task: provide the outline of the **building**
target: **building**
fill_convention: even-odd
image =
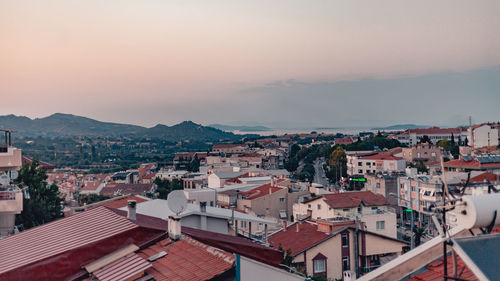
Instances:
[[[188,203],[186,209],[178,215],[183,226],[217,233],[234,235],[239,229],[235,228],[243,223],[251,228],[252,224],[254,225],[251,235],[257,233],[264,238],[267,225],[274,225],[275,222],[267,220],[244,213],[227,209],[207,206],[201,202],[197,204]],[[174,214],[168,207],[167,200],[159,199],[142,202],[137,204],[137,213],[140,214],[166,220]],[[126,211],[128,207],[122,207],[121,210]],[[262,226],[261,230],[258,226]],[[245,236],[249,236],[247,232]]]
[[[15,215],[21,213],[23,209],[23,192],[16,186],[11,183],[13,179],[22,165],[22,151],[16,148],[11,145],[11,131],[6,129],[0,129],[0,132],[4,134],[4,142],[0,144],[0,238],[14,233],[15,229]]]
[[[100,194],[106,196],[114,197],[119,196],[132,194],[133,195],[140,195],[145,196],[149,193],[154,193],[157,187],[156,184],[137,184],[115,183],[110,184],[106,184],[101,190]]]
[[[226,185],[226,181],[236,178],[244,174],[244,172],[217,172],[210,174],[208,177],[208,187],[211,188],[220,188],[225,186]]]
[[[268,219],[277,222],[283,220],[288,221],[292,220],[293,210],[293,204],[297,203],[300,197],[307,195],[311,195],[309,191],[286,187],[288,180],[279,180],[242,192],[238,193],[237,208],[255,216]]]
[[[269,238],[269,244],[273,247],[288,250],[292,259],[291,266],[308,276],[319,276],[329,280],[340,280],[344,271],[354,270],[358,266],[358,272],[368,272],[378,267],[388,259],[396,257],[402,253],[406,243],[392,238],[362,230],[357,230],[353,220],[315,220],[312,219],[293,223],[274,234]]]
[[[349,192],[326,194],[298,203],[293,206],[293,214],[296,221],[302,217],[309,216],[314,219],[326,219],[347,218],[354,219],[357,217],[365,224],[366,230],[390,237],[397,238],[396,221],[397,223],[396,213],[389,207],[389,203],[384,196],[376,194],[370,191],[357,191],[353,192]]]
[[[244,153],[248,151],[248,146],[244,144],[217,144],[212,147],[212,152],[226,155]]]
[[[269,266],[278,267],[283,255],[277,251],[242,238],[182,227],[173,219],[168,222],[162,219],[136,214],[132,203],[127,211],[100,207],[30,229],[0,240],[0,248],[5,250],[0,251],[0,280],[153,280],[211,280],[215,277],[219,280],[233,280],[237,271],[241,271],[235,261],[241,256]]]
[[[441,140],[450,140],[451,142],[453,136],[455,142],[464,141],[468,136],[467,130],[459,128],[446,128],[433,127],[425,129],[410,129],[396,136],[397,140],[401,143],[410,146],[417,145],[424,136],[428,136],[432,143],[435,144]]]
[[[371,153],[365,154],[354,154],[346,156],[347,160],[347,167],[349,175],[361,174],[373,174],[379,172],[402,172],[406,167],[406,160],[402,158],[383,153],[379,153],[375,154]]]
[[[468,156],[464,156],[460,159],[453,160],[443,163],[444,168],[448,171],[487,171],[495,173],[500,173],[500,155],[496,155],[486,154],[488,155],[474,156],[476,157]]]
[[[482,124],[474,125],[468,128],[468,145],[475,149],[484,147],[497,146],[499,145],[500,133],[500,125],[493,123],[484,123]]]
[[[428,162],[433,162],[440,161],[442,153],[442,149],[435,145],[427,143],[421,143],[408,148],[402,148],[402,157],[408,162],[415,162],[419,161]]]
[[[366,180],[364,186],[363,191],[370,191],[376,194],[384,196],[388,201],[390,206],[397,207],[398,205],[397,197],[396,195],[398,191],[398,175],[391,173],[379,173],[375,174],[368,174],[364,176]]]

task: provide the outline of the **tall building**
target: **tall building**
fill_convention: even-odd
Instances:
[[[12,131],[7,129],[0,129],[0,132],[4,134],[4,138],[0,143],[0,237],[7,236],[14,232],[15,215],[21,213],[23,206],[23,193],[19,188],[11,183],[12,179],[16,177],[17,171],[22,167],[22,158],[21,150],[11,146],[11,135]]]

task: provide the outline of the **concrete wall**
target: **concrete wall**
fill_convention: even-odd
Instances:
[[[363,215],[360,220],[366,225],[366,230],[372,232],[382,235],[394,238],[397,238],[397,217],[395,213],[389,212],[385,212],[381,214],[371,214]],[[382,221],[384,222],[384,229],[377,229],[377,223]]]
[[[207,217],[207,231],[215,232],[217,233],[228,234],[229,232],[228,222],[227,219],[222,219],[210,217]],[[185,226],[194,228],[198,229],[202,229],[201,224],[201,216],[197,215],[190,215],[192,216],[182,217],[181,222],[182,226]]]
[[[366,238],[366,255],[377,255],[382,254],[393,253],[402,254],[402,247],[407,245],[404,243],[391,240],[382,238],[375,235],[371,235],[367,233],[365,236]]]
[[[287,272],[284,270],[270,266],[242,256],[240,256],[240,273],[241,281],[257,281],[272,280],[295,281],[305,281],[305,278],[298,275]]]

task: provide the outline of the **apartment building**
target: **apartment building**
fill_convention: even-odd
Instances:
[[[11,141],[11,131],[7,129],[0,129],[0,133],[3,133],[4,137],[4,142],[0,144],[0,238],[13,234],[15,222],[15,215],[21,213],[23,208],[23,192],[16,186],[11,183],[15,175],[22,165],[22,151],[12,146]]]
[[[363,230],[356,230],[355,222],[351,220],[310,220],[301,221],[285,227],[280,231],[272,235],[269,239],[269,244],[276,249],[280,247],[286,251],[290,250],[292,261],[291,265],[306,276],[315,277],[321,277],[327,280],[340,280],[344,271],[355,271],[358,265],[357,271],[361,273],[369,272],[385,263],[388,257],[396,257],[400,255],[407,243],[396,239]]]
[[[466,129],[458,128],[446,128],[433,127],[425,129],[411,129],[404,132],[396,136],[397,140],[403,144],[410,146],[417,145],[424,136],[428,136],[434,145],[441,140],[451,140],[453,135],[454,140],[458,141],[459,139],[463,141],[467,138],[468,134]]]
[[[484,123],[482,124],[474,125],[468,128],[468,145],[475,149],[478,148],[493,146],[498,146],[500,137],[500,125],[495,123]]]
[[[426,143],[420,143],[422,144],[417,144],[411,147],[402,149],[402,157],[408,162],[414,162],[418,161],[429,162],[435,162],[441,159],[442,152],[442,148],[432,144]]]
[[[373,154],[372,153],[368,154],[357,154],[347,155],[347,167],[349,175],[362,174],[373,174],[379,172],[399,172],[403,171],[406,167],[406,161],[404,158],[393,156],[389,154],[381,153],[377,153]]]
[[[354,192],[349,192],[326,194],[308,200],[301,203],[294,204],[293,209],[293,213],[295,220],[308,216],[314,219],[325,219],[348,218],[354,219],[357,217],[365,224],[366,230],[393,238],[397,237],[396,220],[396,213],[389,207],[389,203],[384,196],[376,194],[370,191],[358,191]]]

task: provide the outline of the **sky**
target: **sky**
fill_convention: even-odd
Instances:
[[[322,126],[327,127],[372,126],[410,123],[431,125],[452,126],[466,124],[470,115],[474,122],[500,121],[500,1],[427,0],[415,1],[385,0],[374,1],[278,0],[269,1],[199,0],[164,1],[160,0],[12,1],[0,0],[0,115],[13,114],[37,118],[59,112],[80,115],[100,120],[151,126],[159,123],[169,125],[188,120],[207,125],[211,123],[261,125],[284,127]]]

